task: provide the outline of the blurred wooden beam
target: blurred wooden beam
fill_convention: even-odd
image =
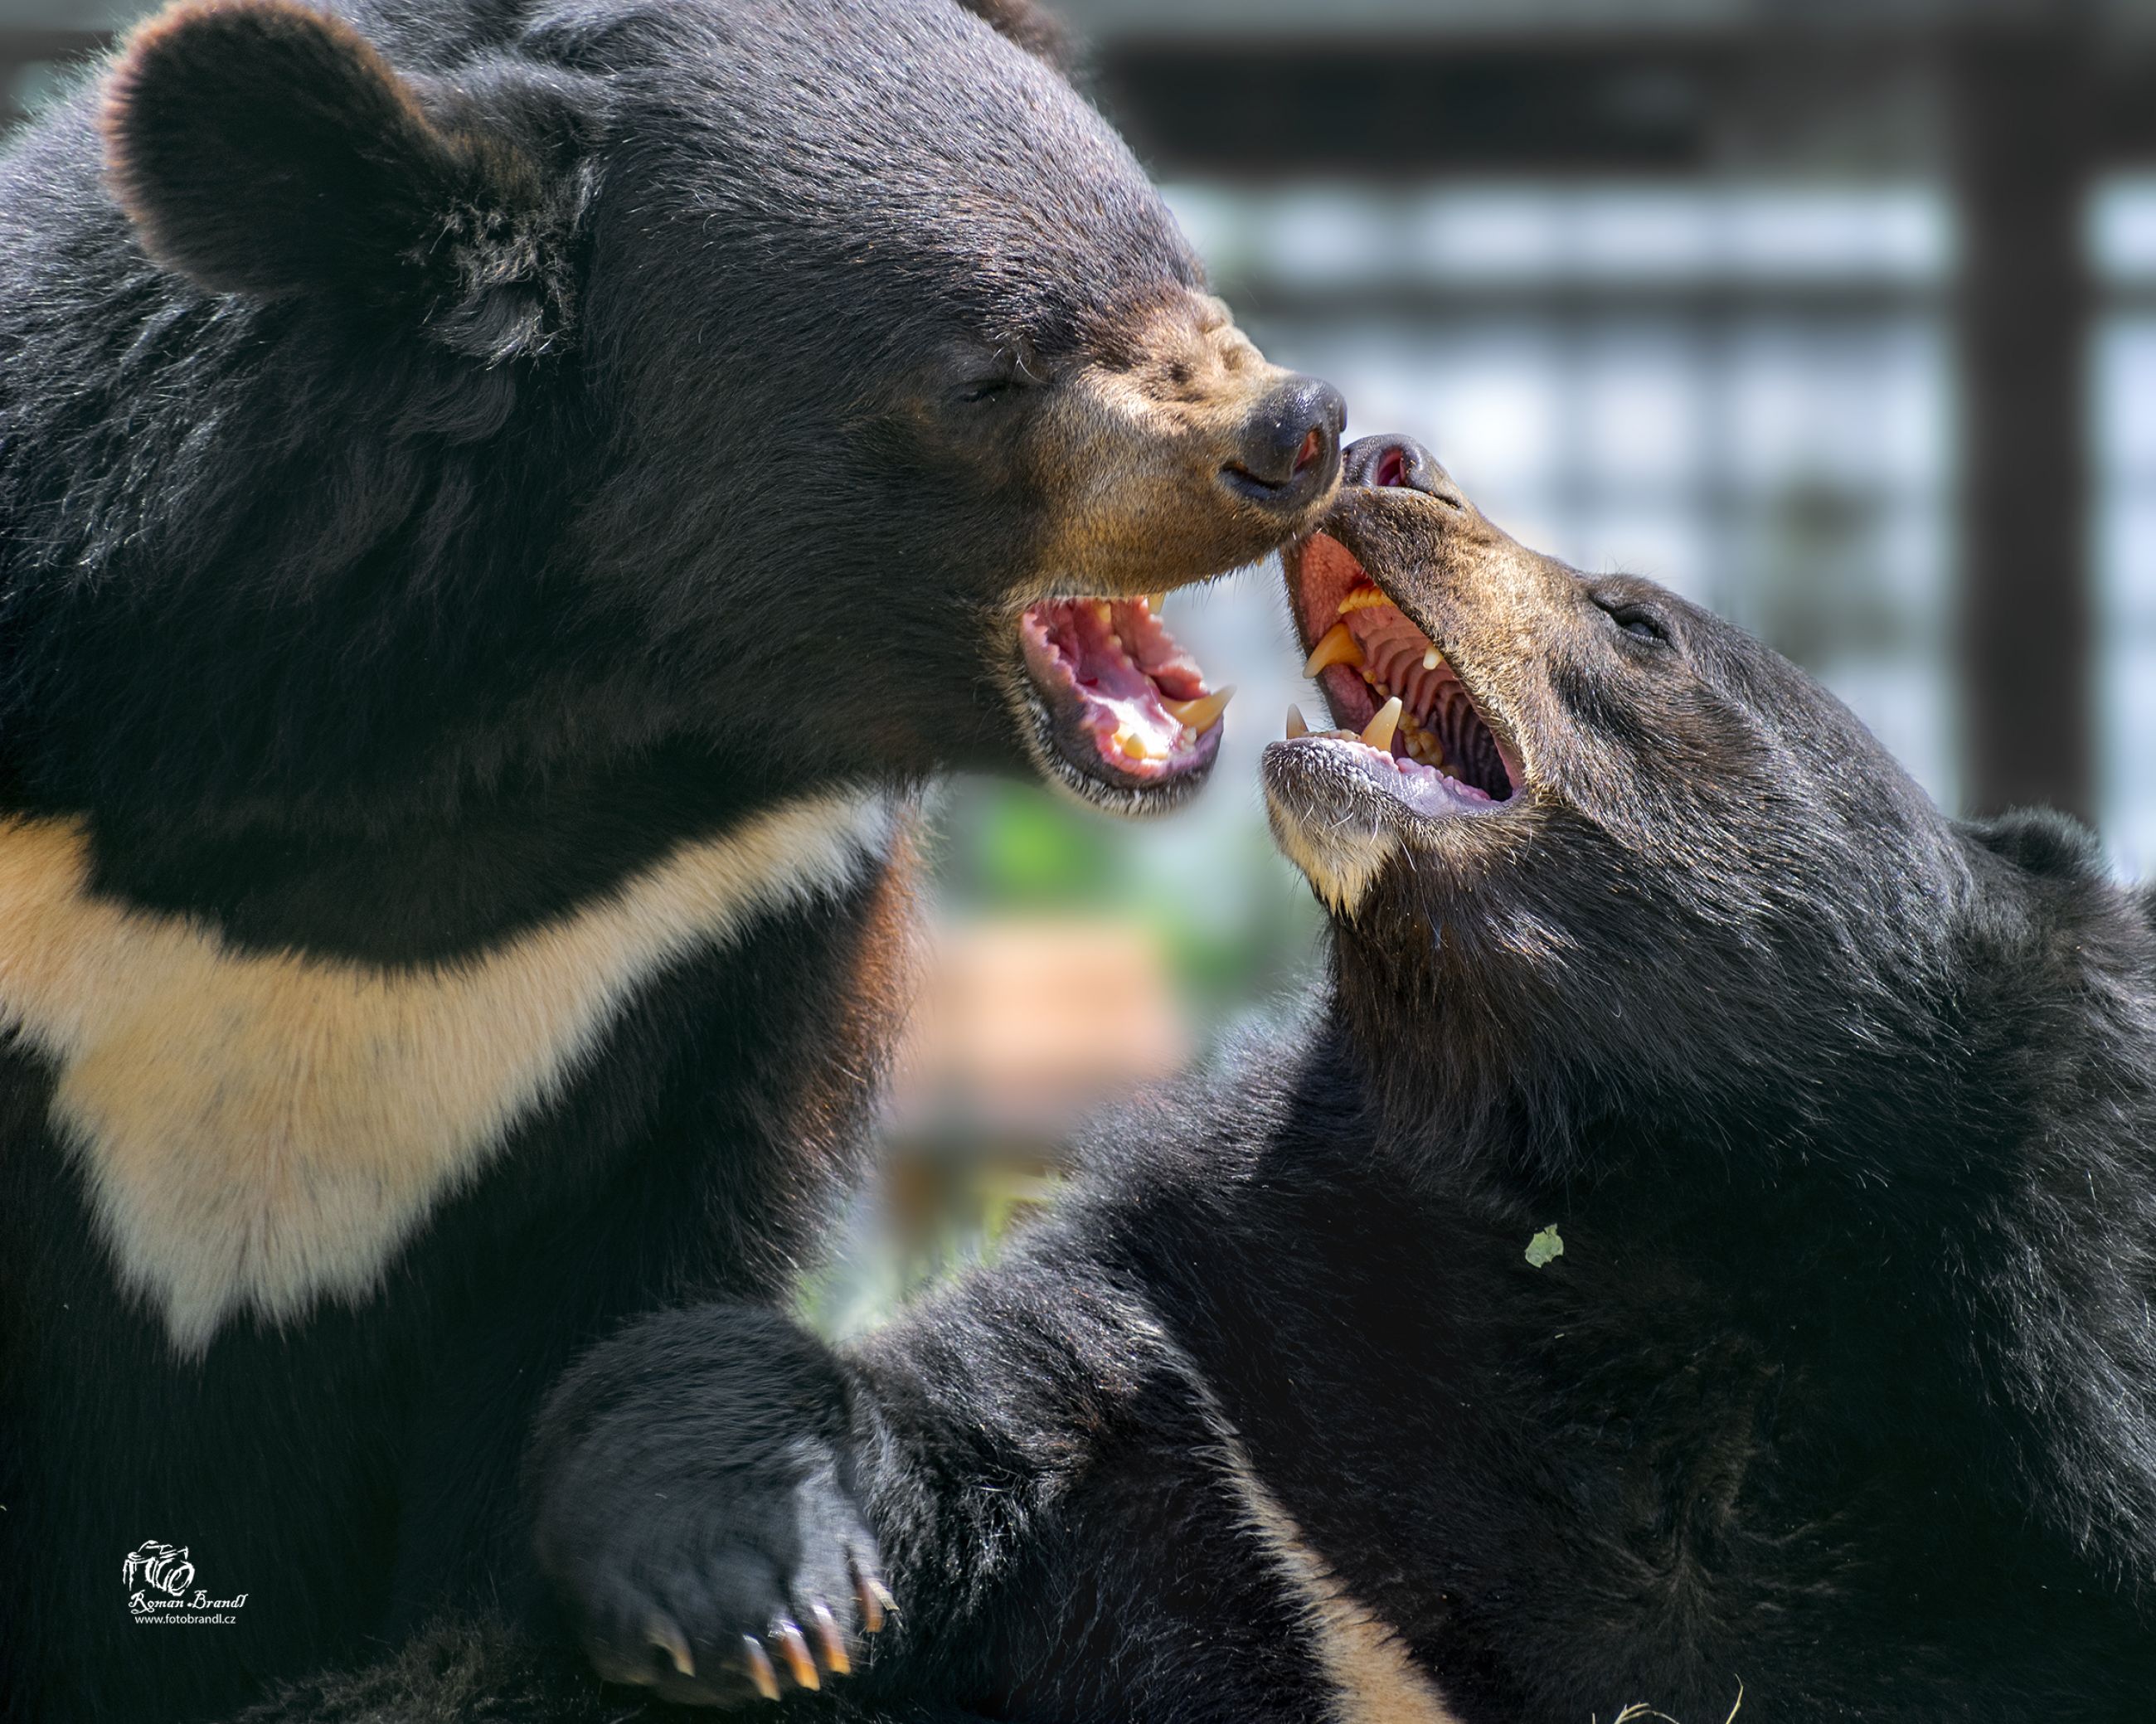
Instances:
[[[1281,176],[1418,178],[1447,172],[1681,173],[1707,165],[1714,80],[1730,57],[1722,49],[1644,46],[1635,41],[1455,43],[1244,44],[1179,39],[1111,44],[1096,62],[1096,90],[1151,166],[1165,174],[1260,178]]]
[[[2086,55],[2079,44],[2012,33],[1958,45],[1953,60],[1955,170],[1963,235],[1956,316],[1960,391],[1964,801],[1973,812],[2044,803],[2089,818],[2096,813],[2091,539],[2092,455],[2087,386],[2092,304],[2082,224],[2097,144]]]

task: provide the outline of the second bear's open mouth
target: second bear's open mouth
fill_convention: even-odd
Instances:
[[[1304,674],[1317,680],[1336,729],[1312,733],[1291,707],[1286,740],[1346,750],[1373,787],[1396,796],[1417,812],[1434,816],[1486,812],[1509,803],[1523,777],[1519,767],[1448,659],[1341,541],[1320,531],[1287,552],[1291,597],[1298,628],[1310,649]]]
[[[1208,690],[1202,670],[1159,622],[1158,595],[1127,598],[1079,598],[1043,600],[1023,612],[1019,626],[1023,657],[1036,705],[1040,738],[1082,794],[1127,813],[1152,812],[1173,805],[1203,781],[1217,755],[1223,731],[1222,716],[1233,690]]]

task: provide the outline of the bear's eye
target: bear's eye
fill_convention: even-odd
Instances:
[[[956,392],[957,399],[963,404],[978,405],[998,403],[1043,380],[1036,352],[1030,343],[1020,338],[991,349],[983,346],[974,350],[957,375],[965,378]]]
[[[1635,603],[1616,602],[1601,603],[1600,607],[1620,631],[1636,639],[1652,643],[1667,644],[1670,636],[1666,625],[1650,610]]]

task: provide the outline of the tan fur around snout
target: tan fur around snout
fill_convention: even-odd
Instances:
[[[1324,530],[1342,542],[1445,653],[1486,721],[1527,772],[1529,802],[1552,782],[1577,783],[1595,764],[1579,752],[1587,738],[1558,711],[1551,676],[1556,662],[1585,651],[1588,631],[1607,628],[1581,592],[1578,577],[1568,566],[1522,545],[1469,505],[1460,509],[1419,491],[1391,488],[1354,490],[1343,498]]]
[[[1265,557],[1301,526],[1236,494],[1221,475],[1243,449],[1246,428],[1260,403],[1291,374],[1265,360],[1217,299],[1193,295],[1150,309],[1108,347],[1113,357],[1093,362],[1061,382],[1040,418],[1029,452],[1052,522],[1042,550],[1042,569],[1073,591],[1127,595],[1208,577]],[[1321,493],[1304,513],[1312,521],[1331,500]]]
[[[1597,738],[1566,718],[1553,677],[1565,659],[1584,662],[1593,649],[1589,633],[1607,629],[1567,565],[1526,548],[1469,506],[1403,487],[1346,491],[1323,525],[1323,535],[1341,543],[1443,652],[1519,776],[1515,806],[1494,817],[1428,820],[1377,803],[1352,818],[1330,810],[1321,818],[1268,787],[1268,808],[1276,841],[1335,912],[1353,918],[1381,876],[1406,851],[1439,864],[1456,884],[1468,887],[1534,849],[1558,785],[1573,793],[1598,783],[1623,795],[1624,768]]]

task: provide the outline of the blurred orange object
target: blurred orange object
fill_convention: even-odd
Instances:
[[[1160,942],[1144,925],[1126,920],[998,916],[954,921],[938,929],[931,943],[918,1010],[899,1061],[893,1095],[891,1135],[901,1143],[934,1138],[946,1154],[968,1142],[1000,1147],[990,1158],[1002,1162],[1053,1162],[1057,1143],[1086,1111],[1137,1085],[1172,1075],[1189,1058],[1193,1038],[1174,995]]]

